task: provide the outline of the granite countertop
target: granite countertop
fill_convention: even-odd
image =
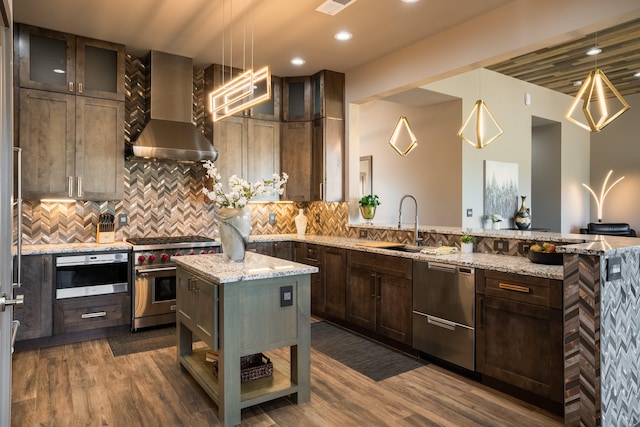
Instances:
[[[117,241],[113,243],[99,244],[94,242],[88,243],[70,243],[22,245],[22,255],[38,255],[58,253],[71,253],[90,252],[131,250],[132,245],[123,241]],[[15,245],[12,249],[15,255],[16,248]]]
[[[320,270],[316,267],[285,260],[266,256],[248,251],[243,262],[235,262],[227,260],[223,254],[217,254],[197,255],[185,257],[174,257],[170,258],[179,266],[190,272],[200,275],[214,283],[219,284],[262,279],[316,273]]]
[[[283,234],[279,235],[259,235],[251,236],[251,241],[256,242],[284,241],[289,240],[336,247],[367,252],[409,258],[422,261],[430,261],[498,271],[561,280],[563,279],[563,265],[546,265],[532,263],[527,257],[481,253],[463,254],[459,252],[454,254],[440,255],[431,255],[415,252],[405,252],[386,249],[359,246],[357,245],[371,240],[348,238],[333,236],[325,236],[309,235],[299,236],[295,234]]]

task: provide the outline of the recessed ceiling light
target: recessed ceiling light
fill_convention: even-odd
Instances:
[[[590,56],[596,55],[602,52],[602,49],[601,49],[597,47],[594,47],[590,49],[585,53]]]
[[[400,0],[404,3],[416,3],[420,0]]]
[[[576,81],[572,82],[572,85],[575,87],[581,86],[583,82],[579,80],[580,81]]]
[[[296,58],[291,59],[290,63],[296,66],[300,66],[304,64],[305,64],[305,60],[299,57],[294,57]]]
[[[341,31],[334,34],[334,39],[341,41],[345,41],[350,40],[353,36],[352,34],[346,31]]]
[[[640,78],[640,71],[638,72],[637,72],[632,76]]]

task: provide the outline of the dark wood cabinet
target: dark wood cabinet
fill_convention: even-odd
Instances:
[[[298,77],[285,77],[282,81],[282,122],[301,121],[307,121],[311,120],[311,81],[310,76],[302,76]]]
[[[294,242],[294,261],[311,266],[318,267],[319,271],[310,275],[311,310],[312,314],[320,315],[324,311],[325,299],[325,286],[323,278],[323,272],[321,252],[321,246],[304,242]]]
[[[85,96],[125,101],[125,49],[124,45],[67,34],[37,27],[20,24],[16,26],[15,49],[17,54],[18,76],[21,87]]]
[[[247,245],[247,250],[252,251],[257,253],[282,259],[293,260],[293,246],[292,242],[286,241],[282,242],[252,242]]]
[[[55,334],[59,334],[86,331],[101,328],[105,328],[126,325],[131,323],[131,299],[130,295],[125,293],[90,297],[73,298],[62,300],[57,300],[54,304],[54,320],[53,325]]]
[[[321,118],[313,121],[312,140],[311,199],[329,202],[336,202],[344,200],[344,136],[345,128],[343,119]]]
[[[24,295],[24,304],[22,309],[14,310],[14,318],[20,322],[16,339],[18,341],[52,336],[53,330],[53,306],[52,255],[31,255],[22,257],[21,264],[22,273],[21,280],[23,286],[14,293]]]
[[[411,344],[412,282],[412,267],[411,260],[403,258],[357,251],[349,251],[348,268],[346,320],[354,324],[399,342]]]
[[[327,70],[323,70],[311,76],[312,96],[312,119],[325,118],[332,118],[345,119],[344,97],[345,83],[345,74]]]
[[[311,170],[312,172],[312,122],[306,121],[304,122],[288,122],[282,124],[281,137],[281,169],[289,175],[289,179],[285,187],[284,199],[294,201],[311,201],[312,183]]]
[[[346,278],[347,262],[346,249],[326,246],[322,248],[322,279],[324,283],[324,295],[319,299],[324,301],[324,306],[318,304],[321,312],[329,319],[334,318],[345,320],[346,314]]]
[[[476,269],[476,368],[481,374],[527,391],[555,402],[563,402],[563,325],[562,302],[562,281]]]
[[[64,198],[101,201],[122,199],[124,195],[124,46],[70,35],[29,26],[19,25],[17,31],[15,55],[18,66],[16,73],[20,87],[17,99],[17,121],[16,142],[23,150],[23,163],[30,166],[24,169],[23,186],[23,198],[29,200],[47,198]]]

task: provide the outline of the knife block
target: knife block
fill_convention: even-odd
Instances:
[[[114,243],[115,239],[115,224],[97,224],[97,234],[96,239],[97,243],[101,244]]]

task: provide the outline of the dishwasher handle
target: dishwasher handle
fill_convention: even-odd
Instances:
[[[428,269],[440,271],[448,273],[455,274],[457,271],[457,267],[453,265],[440,263],[428,262],[427,267]]]
[[[428,315],[427,316],[427,321],[428,323],[438,327],[450,330],[455,330],[456,326],[457,325],[453,322],[452,322],[442,319]]]

